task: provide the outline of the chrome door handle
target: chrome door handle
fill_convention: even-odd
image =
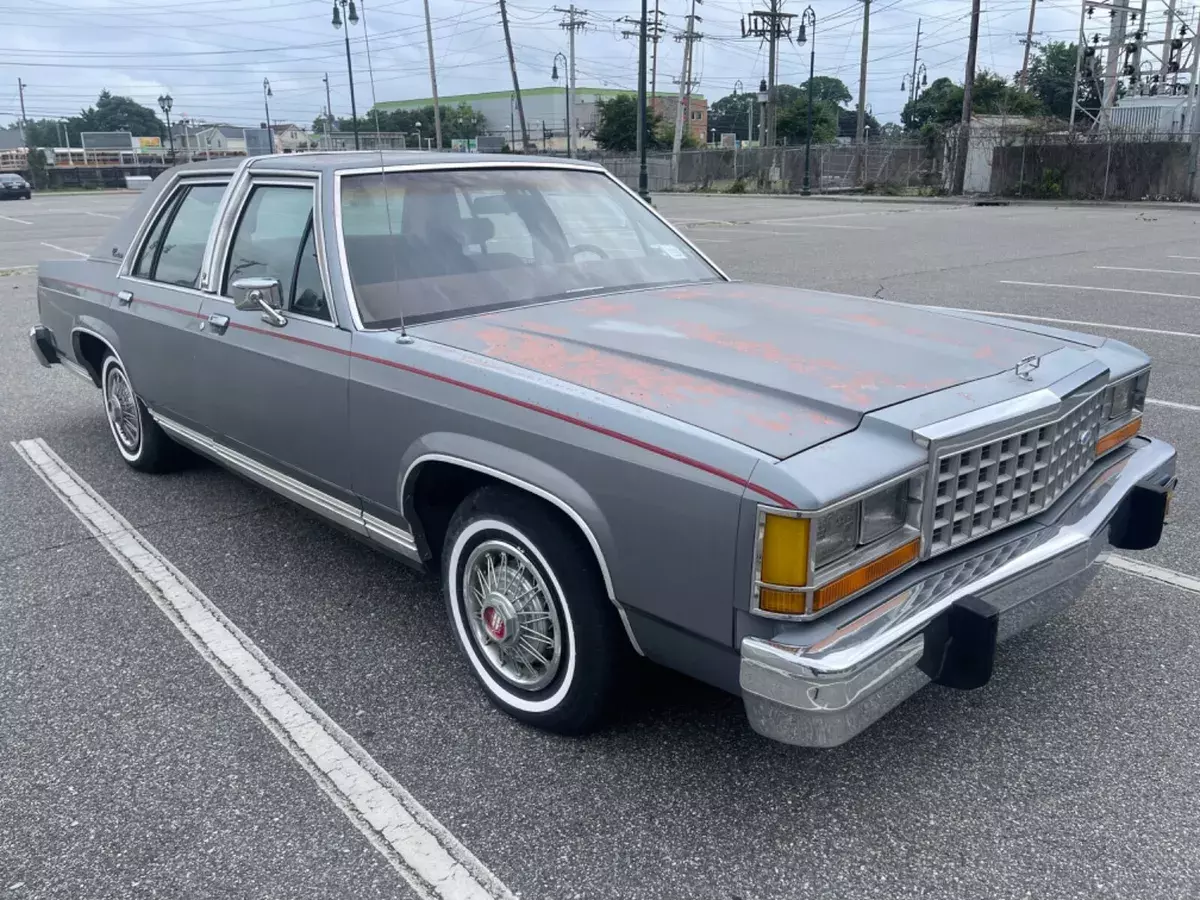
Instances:
[[[223,335],[226,331],[230,322],[229,317],[221,314],[210,314],[207,318],[206,322],[201,325],[207,324],[216,335]]]
[[[121,290],[115,295],[119,305],[124,306],[130,305],[134,298],[134,296],[132,292],[128,290]]]

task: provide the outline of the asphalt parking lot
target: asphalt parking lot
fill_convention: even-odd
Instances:
[[[491,709],[459,660],[436,584],[369,550],[289,504],[204,462],[167,477],[139,475],[113,449],[98,392],[64,372],[39,368],[25,337],[36,315],[32,267],[39,259],[87,252],[129,202],[129,195],[92,195],[0,204],[0,667],[0,890],[7,897],[408,897],[418,894],[121,568],[8,444],[39,437],[226,615],[257,647],[496,877],[496,892],[531,898],[1181,898],[1200,896],[1200,497],[1194,486],[1200,449],[1200,210],[1123,207],[985,207],[707,196],[658,197],[657,206],[732,276],[931,305],[966,307],[1095,332],[1140,346],[1156,360],[1146,427],[1179,447],[1181,487],[1161,546],[1102,568],[1092,594],[1058,620],[1004,645],[992,683],[973,693],[927,688],[849,745],[815,752],[773,744],[750,731],[737,699],[647,665],[614,727],[582,741],[533,733]]]

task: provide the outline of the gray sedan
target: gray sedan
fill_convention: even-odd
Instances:
[[[506,156],[342,153],[194,163],[163,174],[87,259],[42,263],[32,347],[43,365],[60,364],[100,387],[115,448],[134,469],[155,473],[179,464],[184,446],[274,490],[390,553],[441,576],[451,629],[482,688],[499,708],[535,726],[571,734],[595,728],[625,689],[634,653],[741,695],[754,729],[795,745],[832,746],[848,740],[929,681],[969,690],[988,682],[998,642],[1082,597],[1105,548],[1143,549],[1158,542],[1174,481],[1175,450],[1140,433],[1150,360],[1124,343],[1015,321],[815,292],[733,282],[663,219],[597,165]]]

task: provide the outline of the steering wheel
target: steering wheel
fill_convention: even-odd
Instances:
[[[580,244],[571,248],[572,257],[574,257],[582,253],[592,253],[600,259],[610,259],[609,255],[601,248],[593,244]]]

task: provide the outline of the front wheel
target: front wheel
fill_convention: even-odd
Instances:
[[[477,490],[462,502],[449,524],[442,560],[443,587],[454,633],[477,678],[493,704],[519,720],[559,734],[580,734],[596,729],[606,717],[628,649],[615,608],[606,595],[595,561],[571,525],[539,500],[508,487],[490,486]]]
[[[151,416],[144,404],[134,392],[127,374],[116,357],[110,353],[104,359],[101,369],[101,379],[106,415],[114,441],[123,459],[133,468],[147,472],[167,471],[177,459],[177,445],[173,444]]]

